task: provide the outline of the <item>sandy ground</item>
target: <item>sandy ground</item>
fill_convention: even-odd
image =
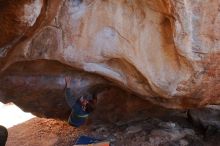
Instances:
[[[33,115],[27,114],[23,114],[21,110],[11,104],[7,105],[0,104],[0,120],[3,125],[11,128],[8,128],[9,136],[7,141],[6,146],[73,146],[77,138],[82,135],[89,136],[106,140],[111,142],[111,146],[216,146],[220,145],[220,132],[209,132],[205,134],[204,132],[196,130],[186,118],[185,114],[179,113],[176,115],[167,119],[148,118],[144,117],[140,119],[135,120],[133,119],[122,122],[113,123],[93,122],[90,121],[89,124],[80,128],[75,128],[71,126],[66,122],[52,119],[36,118],[38,117],[33,118]],[[28,119],[31,119],[25,122],[23,122]]]
[[[78,136],[87,133],[87,132],[86,128],[83,128],[77,129],[68,125],[66,122],[53,120],[53,119],[34,118],[22,124],[13,127],[8,129],[9,133],[8,142],[7,140],[6,146],[69,146],[73,145],[75,141]]]
[[[30,113],[26,113],[24,112],[18,107],[12,103],[4,104],[0,102],[0,125],[2,125],[9,129],[8,130],[9,134],[8,139],[6,146],[69,146],[73,145],[76,139],[79,135],[83,135],[87,131],[86,128],[83,128],[77,129],[73,127],[68,125],[65,121],[59,121],[51,119],[37,118],[33,115]]]
[[[59,121],[52,119],[34,118],[21,124],[15,126],[8,129],[9,133],[8,140],[6,146],[73,146],[75,142],[78,137],[83,135],[90,136],[103,139],[111,142],[111,146],[216,146],[220,145],[220,140],[219,142],[220,135],[216,135],[211,140],[210,138],[206,141],[197,133],[193,129],[185,128],[177,123],[170,122],[166,122],[155,119],[146,119],[142,121],[136,121],[129,123],[125,123],[121,125],[107,125],[103,124],[93,125],[89,125],[79,128],[75,128],[69,125],[64,121]]]

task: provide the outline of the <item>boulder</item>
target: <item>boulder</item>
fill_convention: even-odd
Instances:
[[[149,101],[155,105],[176,109],[183,109],[195,107],[202,107],[209,104],[220,104],[220,98],[220,71],[219,67],[220,61],[220,0],[214,0],[205,1],[191,0],[180,1],[172,0],[143,0],[139,1],[131,0],[39,0],[32,1],[26,0],[15,1],[0,0],[0,46],[0,100],[4,102],[12,101],[27,111],[46,117],[66,117],[69,110],[64,98],[65,76],[70,74],[74,80],[72,88],[76,95],[82,95],[85,91],[100,92],[110,88],[114,88],[121,92],[124,98],[129,96],[133,98],[130,103],[132,108],[137,98]],[[139,106],[148,107],[147,104]]]
[[[8,136],[8,132],[6,128],[5,127],[0,125],[0,144],[1,146],[5,146]]]
[[[201,127],[206,130],[214,130],[214,129],[219,131],[220,133],[220,106],[214,105],[210,105],[204,108],[197,109],[193,109],[189,110],[188,114],[188,118],[192,121],[193,124],[199,127]],[[210,131],[206,131],[208,132]]]

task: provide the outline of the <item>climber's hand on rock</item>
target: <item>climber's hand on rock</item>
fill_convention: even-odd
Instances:
[[[72,80],[70,76],[66,76],[65,79],[66,83],[66,87],[69,88],[70,88],[71,84],[71,80]]]

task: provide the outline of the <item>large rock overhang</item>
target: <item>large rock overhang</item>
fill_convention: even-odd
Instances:
[[[215,0],[210,2],[189,0],[182,2],[171,0],[142,0],[138,1],[116,0],[109,1],[99,0],[41,0],[31,1],[27,0],[17,1],[10,1],[2,0],[0,17],[5,23],[0,23],[0,29],[5,31],[0,31],[0,67],[1,71],[0,78],[1,85],[0,90],[2,101],[13,101],[22,107],[23,105],[19,101],[30,101],[35,104],[31,106],[38,106],[38,112],[45,112],[44,108],[49,107],[50,111],[46,114],[53,117],[60,114],[53,114],[53,107],[62,104],[61,108],[65,107],[65,101],[62,95],[64,84],[65,69],[68,65],[68,72],[72,73],[73,77],[91,78],[90,80],[99,82],[103,86],[110,86],[149,101],[157,105],[169,108],[177,108],[181,109],[204,106],[208,104],[220,104],[220,80],[219,66],[220,60],[220,38],[219,33],[220,28],[219,1]],[[98,84],[87,83],[90,88]],[[48,101],[53,99],[57,104]],[[46,83],[47,91],[43,90]],[[40,88],[35,91],[35,86]],[[55,92],[59,87],[59,93]],[[56,67],[61,69],[57,72]],[[49,99],[44,103],[42,100]]]

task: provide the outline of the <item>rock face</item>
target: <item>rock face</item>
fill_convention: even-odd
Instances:
[[[4,127],[0,125],[0,143],[1,145],[5,145],[6,141],[7,141],[8,133],[7,129]]]
[[[65,86],[64,76],[70,73],[74,80],[72,87],[77,95],[81,94],[85,91],[90,90],[97,92],[111,87],[116,88],[128,94],[150,101],[155,104],[169,108],[181,108],[200,107],[209,104],[220,104],[220,72],[219,68],[220,60],[220,0],[186,0],[182,1],[170,0],[52,0],[10,0],[0,0],[0,44],[0,96],[2,101],[12,101],[24,108],[45,115],[55,117],[59,115],[56,111],[68,111],[63,95],[63,90]],[[46,114],[45,108],[49,110]]]
[[[189,118],[194,125],[199,126],[206,130],[209,130],[211,128],[220,131],[220,106],[212,105],[210,105],[205,108],[197,109],[193,109],[189,110],[188,115]]]

